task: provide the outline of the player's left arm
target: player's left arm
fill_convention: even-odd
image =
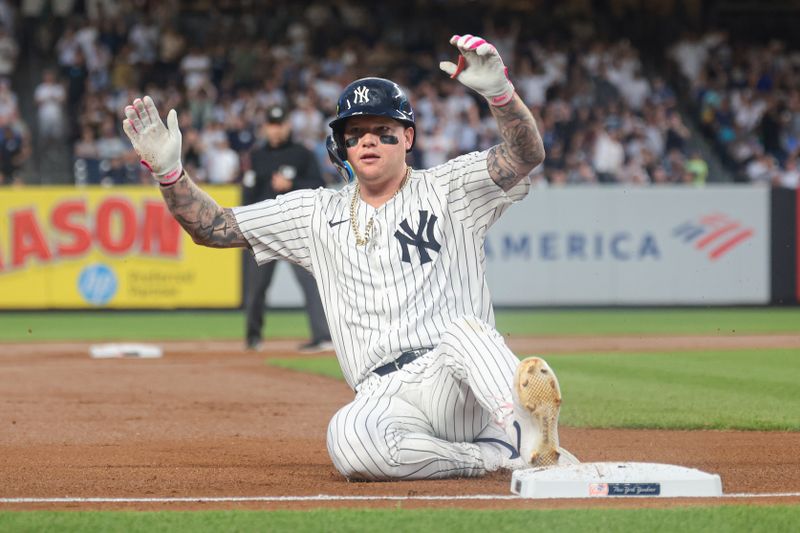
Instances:
[[[508,191],[545,159],[545,154],[542,140],[534,118],[515,90],[507,75],[507,70],[495,47],[480,37],[469,35],[460,36],[454,35],[450,41],[460,52],[458,64],[447,62],[440,63],[440,69],[486,98],[497,121],[503,142],[489,150],[487,164],[490,176],[503,190]]]
[[[515,94],[507,105],[501,106],[492,106],[491,110],[497,122],[503,141],[489,150],[487,161],[488,169],[491,177],[503,190],[508,191],[537,166],[543,162],[545,157],[545,152],[542,139],[533,116],[519,96]]]

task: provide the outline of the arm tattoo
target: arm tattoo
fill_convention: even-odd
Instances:
[[[203,191],[189,179],[188,175],[184,172],[182,176],[173,186],[161,187],[161,192],[171,213],[192,238],[195,243],[211,247],[223,248],[236,247],[247,247],[249,244],[240,229],[230,208],[221,208],[208,194]]]
[[[492,112],[498,124],[503,141],[489,150],[487,163],[490,176],[503,190],[508,191],[521,179],[543,161],[545,156],[543,143],[534,118],[519,96],[515,94],[512,100],[503,107],[491,107]]]

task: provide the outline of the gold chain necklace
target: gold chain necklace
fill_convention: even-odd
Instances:
[[[350,215],[351,225],[357,246],[364,246],[369,242],[370,236],[374,222],[374,213],[367,222],[363,238],[359,231],[359,226],[357,217],[359,206],[358,200],[360,195],[360,183],[356,180],[356,184],[350,210]],[[397,190],[389,200],[393,199],[404,187],[410,177],[412,168],[407,165],[407,170],[402,182]]]

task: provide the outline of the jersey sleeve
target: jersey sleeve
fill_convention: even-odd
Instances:
[[[450,210],[454,217],[466,224],[473,225],[478,231],[482,232],[489,228],[510,205],[526,197],[532,183],[527,175],[508,191],[504,191],[490,176],[487,165],[488,151],[474,152],[458,157],[430,170],[439,186],[445,189]]]
[[[249,242],[258,265],[279,259],[286,259],[310,270],[310,255],[309,248],[310,226],[317,193],[313,190],[303,189],[250,205],[233,208],[233,212],[240,229]]]

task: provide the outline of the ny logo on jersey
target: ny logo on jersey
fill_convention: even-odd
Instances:
[[[363,104],[369,102],[368,91],[369,93],[369,88],[364,86],[359,86],[361,87],[356,88],[354,92],[354,104]]]
[[[427,249],[437,252],[440,250],[440,245],[436,240],[434,236],[434,227],[437,219],[436,215],[431,214],[429,219],[428,211],[424,210],[419,210],[420,221],[415,233],[411,228],[406,218],[399,224],[403,232],[397,230],[394,235],[398,240],[402,247],[402,256],[401,261],[411,263],[409,248],[411,246],[416,247],[420,256],[421,265],[432,261]],[[423,236],[423,231],[425,234],[426,240]]]

